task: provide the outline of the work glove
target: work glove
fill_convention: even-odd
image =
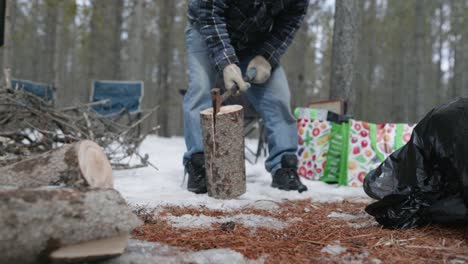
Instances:
[[[258,84],[262,84],[266,82],[267,82],[271,75],[271,72],[272,68],[270,63],[262,56],[258,55],[250,61],[247,70],[254,69],[256,69],[257,73],[256,77],[252,80],[252,83]]]
[[[226,66],[223,71],[223,75],[225,87],[228,90],[232,91],[237,86],[241,92],[244,92],[249,89],[251,85],[249,83],[245,82],[242,76],[242,73],[239,67],[235,64],[231,64],[227,66]]]

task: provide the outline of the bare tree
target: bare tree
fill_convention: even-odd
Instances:
[[[121,58],[120,54],[121,50],[121,32],[122,22],[123,0],[92,0],[91,32],[90,36],[89,71],[89,79],[118,79],[120,75],[120,64]]]
[[[159,50],[158,73],[157,88],[159,92],[159,101],[160,109],[158,113],[158,123],[161,127],[160,131],[160,135],[166,137],[170,136],[169,129],[169,118],[170,116],[168,103],[171,101],[170,94],[170,72],[173,53],[172,42],[173,34],[172,36],[173,20],[176,9],[175,6],[175,1],[162,1],[160,4],[160,9],[162,16],[160,16],[159,25],[160,35]]]
[[[145,25],[144,12],[146,4],[144,0],[133,0],[133,8],[131,16],[131,23],[129,35],[129,59],[128,70],[127,75],[132,79],[139,80],[143,79],[144,75],[145,68],[144,59],[144,33]]]
[[[65,60],[64,57],[64,30],[65,16],[64,12],[65,4],[63,1],[57,1],[55,6],[56,10],[55,38],[53,45],[54,45],[54,49],[52,67],[52,73],[53,83],[57,90],[58,104],[65,102],[64,98],[67,91],[64,84],[63,80],[64,64]]]
[[[3,47],[3,68],[7,68],[11,69],[13,65],[12,66],[13,60],[13,46],[14,48],[13,39],[13,35],[15,24],[14,18],[16,10],[16,0],[7,0],[6,3],[5,26],[5,43]],[[2,75],[3,77],[3,70]]]
[[[330,99],[345,99],[348,103],[348,114],[353,114],[355,106],[355,92],[352,88],[352,85],[355,74],[356,61],[358,50],[359,18],[359,0],[348,0],[344,1],[336,1],[335,21],[333,41],[332,62]]]
[[[413,48],[412,52],[413,52],[412,68],[413,74],[413,91],[412,95],[410,99],[409,105],[412,105],[412,112],[410,115],[410,119],[415,121],[422,117],[425,111],[424,104],[425,93],[424,72],[424,55],[425,27],[426,26],[424,12],[424,5],[427,5],[422,1],[416,0],[413,5],[415,17]]]

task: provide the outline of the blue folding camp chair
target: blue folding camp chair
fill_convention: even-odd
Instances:
[[[140,81],[94,81],[92,85],[91,102],[98,102],[107,101],[105,103],[92,106],[93,110],[99,114],[106,117],[113,117],[121,115],[123,112],[127,112],[132,115],[141,113],[141,106],[144,93],[144,83]]]
[[[99,103],[92,106],[92,109],[97,113],[103,117],[110,118],[117,120],[124,116],[129,115],[129,123],[140,119],[142,112],[141,107],[144,94],[144,83],[141,81],[101,81],[93,81],[90,101],[94,103]],[[140,133],[140,126],[138,126],[138,136]],[[98,102],[104,102],[101,104]]]
[[[40,98],[46,102],[51,104],[55,101],[56,91],[55,87],[53,85],[49,84],[39,83],[26,80],[12,79],[11,82],[12,88],[15,90],[22,90],[29,93],[34,95]]]

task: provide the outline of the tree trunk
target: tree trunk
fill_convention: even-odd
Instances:
[[[424,54],[425,28],[425,2],[417,0],[414,1],[415,21],[414,39],[413,54],[413,63],[412,65],[414,73],[414,87],[415,91],[414,96],[412,99],[413,108],[412,121],[416,122],[423,117],[424,113],[424,103],[426,95],[424,84]]]
[[[32,68],[30,73],[26,70],[20,69],[22,73],[24,72],[25,74],[18,74],[34,81],[38,81],[41,76],[41,70],[43,70],[40,64],[41,61],[45,55],[42,49],[44,47],[42,38],[39,34],[37,29],[31,31],[31,35],[27,40],[32,42],[32,48],[35,52],[30,53],[31,66]],[[34,0],[32,4],[32,15],[31,13],[33,23],[35,26],[35,28],[40,28],[40,30],[44,30],[41,23],[41,19],[40,15],[41,11],[40,0]],[[14,76],[18,69],[14,69],[13,74]]]
[[[53,82],[55,77],[54,72],[54,67],[56,52],[56,40],[59,36],[57,34],[57,28],[60,23],[58,19],[58,14],[59,6],[61,1],[52,0],[48,0],[44,2],[45,6],[45,12],[41,12],[41,14],[45,14],[45,27],[44,44],[42,47],[44,58],[41,62],[42,65],[40,73],[36,81],[41,81],[48,84]],[[44,64],[48,66],[44,67]]]
[[[164,137],[170,137],[169,122],[169,105],[171,101],[170,91],[171,87],[169,81],[173,52],[172,37],[172,30],[174,21],[175,7],[175,1],[160,1],[162,16],[160,16],[159,28],[161,33],[159,47],[158,77],[157,84],[159,99],[160,110],[158,112],[158,124],[160,127],[159,134]]]
[[[90,40],[88,79],[90,80],[118,80],[120,75],[121,47],[121,34],[122,20],[123,0],[92,0],[92,8]]]
[[[5,27],[4,37],[5,37],[4,45],[2,49],[3,55],[3,62],[2,77],[3,75],[3,69],[7,68],[12,69],[13,55],[13,40],[14,18],[16,10],[16,0],[6,0],[6,4],[5,23],[4,27]]]
[[[144,30],[145,26],[144,11],[146,4],[144,0],[136,0],[134,2],[133,11],[131,17],[131,28],[129,42],[130,42],[129,47],[129,60],[128,75],[130,79],[137,80],[142,80],[145,74],[144,53]]]
[[[205,163],[207,178],[207,186],[209,196],[219,199],[232,199],[238,197],[246,192],[246,179],[244,153],[243,120],[243,107],[237,105],[222,107],[216,117],[214,126],[213,121],[213,109],[211,108],[201,112],[201,122],[203,133],[203,138],[205,153]]]
[[[51,260],[75,260],[87,261],[102,257],[114,256],[122,253],[126,245],[130,232],[140,224],[139,219],[134,215],[118,192],[114,190],[89,190],[82,192],[71,189],[58,189],[46,187],[38,189],[14,189],[0,188],[0,235],[1,239],[0,248],[0,258],[4,264],[15,263],[47,263]]]
[[[65,87],[63,87],[62,78],[63,66],[62,62],[64,59],[64,47],[63,43],[64,37],[63,38],[64,32],[64,4],[61,0],[56,3],[57,15],[57,22],[55,26],[54,54],[53,55],[53,81],[54,85],[57,89],[59,100],[57,101],[61,101],[62,96],[65,92]]]
[[[68,145],[14,164],[0,168],[0,185],[12,186],[22,188],[32,188],[51,185],[56,186],[64,185],[68,187],[83,188],[89,187],[94,188],[113,188],[112,170],[109,162],[106,156],[102,150],[98,145],[91,141],[86,140],[74,144]]]
[[[444,0],[439,0],[438,3],[439,5],[438,10],[439,14],[438,33],[438,47],[437,51],[438,55],[437,70],[437,74],[438,88],[436,88],[437,93],[436,100],[437,105],[438,105],[444,102],[447,96],[446,92],[447,90],[444,84],[443,77],[444,79],[444,73],[442,69],[443,55],[444,50],[443,46],[446,39],[445,34],[443,27],[445,22],[446,23],[444,11]]]
[[[336,1],[335,22],[333,40],[332,62],[331,83],[330,99],[343,99],[347,100],[347,113],[351,115],[354,113],[355,103],[355,92],[352,88],[352,85],[356,69],[356,60],[358,51],[359,5],[359,1],[355,0],[348,0],[344,1]]]
[[[453,66],[452,70],[453,74],[452,78],[452,82],[450,86],[449,96],[450,100],[452,100],[457,97],[461,95],[459,94],[460,86],[460,76],[462,73],[462,55],[460,42],[461,36],[460,32],[462,26],[458,17],[460,14],[460,10],[459,1],[450,1],[451,9],[455,14],[451,16],[451,26],[453,29],[452,35],[455,40],[451,42],[452,48],[452,54]]]

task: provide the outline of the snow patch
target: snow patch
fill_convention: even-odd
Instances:
[[[259,264],[264,263],[264,259],[250,260],[244,257],[241,253],[228,249],[210,249],[196,252],[160,243],[155,243],[136,240],[130,240],[127,248],[124,254],[106,261],[98,262],[102,264],[131,264],[140,263],[151,264],[166,263],[170,264],[189,263],[205,264],[206,263],[220,263]]]
[[[150,167],[125,171],[114,171],[115,187],[131,205],[138,205],[150,208],[155,208],[163,206],[204,207],[215,210],[234,210],[252,206],[258,206],[258,201],[272,201],[278,203],[297,200],[311,199],[317,202],[338,202],[348,199],[363,199],[367,197],[362,188],[342,187],[315,181],[302,180],[309,190],[304,193],[282,191],[271,187],[271,175],[265,170],[264,165],[265,158],[261,158],[256,165],[246,164],[247,180],[247,192],[239,198],[232,200],[219,200],[203,195],[196,195],[186,190],[186,183],[183,185],[184,175],[184,168],[182,162],[182,158],[186,148],[183,138],[162,138],[155,136],[149,136],[143,143],[140,149],[142,155],[149,154],[149,161],[159,167],[159,172]],[[276,206],[272,205],[262,206],[268,210],[277,210]],[[246,144],[255,146],[256,140],[246,140]]]
[[[286,228],[290,224],[302,220],[298,218],[294,218],[286,222],[284,222],[276,218],[263,216],[252,214],[243,214],[232,216],[215,217],[207,216],[202,214],[198,216],[191,215],[173,216],[169,216],[162,218],[169,222],[173,227],[189,229],[194,228],[210,228],[212,224],[219,223],[223,223],[232,222],[236,223],[241,224],[249,228],[255,229],[261,227],[273,229],[281,229]]]
[[[337,218],[345,220],[353,220],[369,218],[365,215],[355,215],[346,213],[338,212],[332,212],[326,217],[331,218]]]
[[[196,263],[242,263],[257,264],[264,263],[263,259],[252,261],[246,260],[242,254],[229,249],[212,249],[193,253],[192,257]]]
[[[346,253],[348,250],[340,245],[340,241],[335,241],[336,244],[332,244],[328,245],[321,250],[322,253],[330,254],[328,258],[322,259],[322,262],[331,263],[341,263],[354,264],[369,263],[380,264],[383,262],[376,258],[369,259],[369,253],[367,250],[363,250],[360,252],[350,252]]]
[[[341,246],[337,244],[332,244],[334,245],[328,245],[321,250],[322,253],[326,253],[331,255],[334,256],[339,255],[346,252],[347,250],[346,248]]]
[[[377,223],[373,221],[365,221],[367,222],[355,223],[347,223],[348,226],[357,229],[361,229],[370,227],[374,226],[378,226],[378,223]]]
[[[281,209],[279,204],[277,202],[273,201],[269,201],[263,200],[265,201],[256,201],[247,207],[249,208],[259,210],[269,211],[273,211],[280,210]]]

